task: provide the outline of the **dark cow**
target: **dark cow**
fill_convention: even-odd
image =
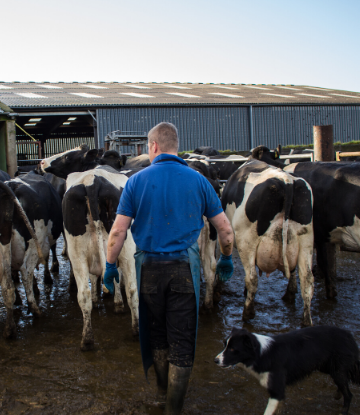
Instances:
[[[62,177],[67,177],[67,189],[63,199],[64,226],[69,258],[71,262],[78,290],[78,302],[83,314],[84,322],[81,349],[85,351],[93,348],[94,341],[91,323],[91,316],[92,302],[97,303],[98,299],[97,284],[98,276],[103,276],[105,269],[107,242],[109,233],[116,215],[116,210],[122,190],[128,178],[125,172],[118,172],[109,166],[97,166],[86,171],[76,172],[77,168],[84,169],[86,164],[93,166],[92,161],[87,160],[87,153],[80,150],[70,152],[73,165],[67,162],[67,153],[60,154],[59,160],[52,156],[51,161],[44,159],[41,165],[45,172],[50,169],[53,174]],[[136,247],[129,229],[124,246],[118,258],[119,268],[123,275],[128,302],[132,315],[133,334],[138,334],[138,301],[134,255]],[[121,312],[124,307],[119,284],[115,282],[115,312]],[[89,276],[91,281],[91,293],[89,287]],[[127,171],[130,176],[133,172]]]
[[[127,158],[125,155],[121,155],[116,151],[112,150],[108,150],[103,153],[102,157],[98,159],[98,163],[101,165],[106,165],[110,166],[116,170],[118,171],[125,166],[126,162],[127,162]]]
[[[9,174],[1,170],[0,171],[0,181],[4,182],[10,180],[11,178]]]
[[[311,185],[314,198],[314,237],[317,256],[317,272],[325,278],[326,286],[326,293],[328,298],[333,298],[337,295],[335,283],[336,273],[336,268],[332,258],[334,258],[335,244],[349,251],[360,252],[360,163],[353,162],[303,162],[305,163],[292,164],[285,168],[285,171],[298,177],[302,177]]]
[[[193,153],[206,156],[215,156],[220,155],[219,151],[214,148],[210,146],[201,146],[197,148],[196,148]]]
[[[269,274],[277,269],[281,270],[289,280],[293,279],[293,284],[289,284],[288,290],[296,291],[295,269],[298,265],[298,270],[304,307],[303,325],[311,325],[311,317],[310,308],[313,291],[312,256],[313,252],[312,199],[311,187],[302,179],[295,178],[283,171],[258,160],[250,160],[241,167],[231,176],[224,189],[222,196],[222,206],[233,227],[238,251],[245,271],[245,279],[247,295],[242,318],[246,320],[255,317],[254,300],[257,289],[257,278],[256,265],[261,272]]]

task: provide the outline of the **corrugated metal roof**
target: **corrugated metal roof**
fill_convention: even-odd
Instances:
[[[41,83],[0,82],[0,101],[13,108],[56,107],[97,107],[135,105],[197,105],[208,104],[212,105],[245,104],[286,104],[295,105],[310,104],[314,105],[321,104],[360,104],[360,93],[354,92],[308,86],[288,85],[222,84],[163,83],[120,83],[116,82],[108,83],[103,82],[67,83],[60,82],[56,83],[45,82]]]

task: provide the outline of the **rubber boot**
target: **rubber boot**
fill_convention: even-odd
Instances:
[[[152,352],[153,359],[157,382],[157,392],[156,399],[160,406],[165,406],[167,390],[168,386],[168,382],[169,360],[168,362],[169,349],[165,349],[161,350],[153,349]]]
[[[165,410],[163,415],[176,415],[180,414],[184,403],[185,397],[187,390],[192,367],[180,367],[170,364],[169,366],[168,389]]]

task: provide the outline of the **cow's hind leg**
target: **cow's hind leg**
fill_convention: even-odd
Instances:
[[[297,292],[297,286],[296,273],[296,269],[293,269],[290,274],[290,278],[288,283],[286,291],[283,297],[282,296],[283,301],[290,302],[294,302],[295,300],[295,295]]]
[[[92,305],[91,292],[89,286],[89,272],[85,264],[78,263],[77,265],[73,267],[75,277],[77,286],[78,292],[77,296],[79,305],[83,314],[83,328],[81,344],[81,351],[87,351],[94,349],[94,338],[91,323],[91,317]]]
[[[45,259],[44,272],[44,283],[49,285],[53,284],[53,280],[52,280],[49,268],[49,260],[50,254],[49,252]]]
[[[12,280],[10,266],[4,263],[4,272],[1,281],[2,294],[7,313],[5,327],[3,333],[4,338],[16,338],[16,326],[14,321],[13,312],[13,305],[15,301],[15,288]]]
[[[139,303],[138,296],[136,279],[135,264],[127,264],[129,267],[124,268],[123,276],[128,304],[130,308],[131,312],[132,320],[132,331],[134,336],[137,336],[139,333],[139,311],[138,313]]]
[[[124,312],[124,302],[121,291],[122,272],[120,268],[118,268],[119,276],[119,283],[117,283],[114,279],[114,311],[117,315]]]
[[[91,293],[92,303],[94,307],[98,307],[99,305],[99,296],[98,281],[99,277],[95,275],[91,274],[90,275],[91,289]]]
[[[73,292],[75,293],[77,292],[77,288],[76,281],[74,275],[73,268],[70,262],[70,271],[69,280],[68,291],[69,293]]]
[[[56,252],[56,243],[52,245],[50,249],[51,249],[52,255],[52,265],[50,271],[54,273],[58,273],[59,271],[59,264]]]
[[[258,284],[258,278],[255,266],[250,267],[249,263],[246,267],[244,265],[245,273],[246,271],[245,281],[247,292],[247,294],[244,306],[243,315],[243,320],[245,321],[254,318],[255,316],[254,302]]]
[[[38,257],[34,242],[31,239],[30,244],[31,244],[25,254],[25,258],[20,270],[22,277],[22,281],[25,289],[28,305],[29,312],[31,312],[34,317],[39,317],[41,314],[40,310],[36,302],[34,295],[33,285],[34,271],[38,261]]]
[[[317,267],[317,271],[320,276],[325,278],[326,295],[328,299],[332,299],[337,296],[337,292],[335,283],[336,279],[336,252],[335,245],[330,243],[323,243],[321,244],[317,244],[316,249]]]
[[[300,247],[298,261],[299,276],[300,282],[301,292],[303,300],[304,305],[303,318],[303,326],[312,326],[311,311],[311,303],[313,295],[314,289],[314,278],[312,272],[312,241],[311,239],[307,245],[300,243]]]

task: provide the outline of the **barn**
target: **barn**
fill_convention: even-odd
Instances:
[[[0,101],[16,112],[16,131],[18,155],[33,158],[48,156],[86,142],[92,147],[101,148],[107,135],[118,130],[125,144],[128,136],[146,137],[146,132],[159,121],[170,121],[178,127],[181,140],[181,151],[190,150],[202,145],[210,145],[221,150],[248,150],[260,144],[273,148],[280,144],[309,144],[313,142],[312,125],[334,125],[334,141],[347,142],[360,139],[360,93],[310,86],[288,85],[161,83],[78,82],[63,83],[8,82],[0,84]],[[122,147],[124,153],[129,147]],[[32,144],[29,151],[29,139]]]

